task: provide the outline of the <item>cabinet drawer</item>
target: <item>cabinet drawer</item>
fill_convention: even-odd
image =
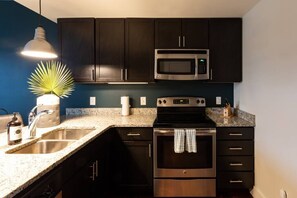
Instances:
[[[254,157],[252,156],[221,156],[217,157],[217,170],[222,171],[253,171],[254,169]]]
[[[152,140],[152,136],[153,132],[152,128],[144,128],[138,127],[132,128],[128,127],[130,128],[117,128],[117,133],[120,137],[121,139],[125,141],[138,140],[146,140],[150,141]]]
[[[217,176],[217,185],[218,189],[249,189],[253,187],[254,183],[254,173],[252,172],[228,172],[224,173],[219,173]]]
[[[217,154],[220,155],[254,155],[254,142],[252,141],[217,141]]]
[[[231,127],[233,128],[226,127],[228,128],[220,127],[222,128],[217,128],[217,132],[216,136],[218,140],[253,140],[254,138],[254,128],[252,127]]]

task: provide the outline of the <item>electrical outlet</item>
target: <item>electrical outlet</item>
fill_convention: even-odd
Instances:
[[[221,98],[222,97],[218,96],[216,98],[216,105],[221,105]]]
[[[145,97],[140,97],[140,105],[145,106],[146,104],[146,97],[144,96]]]
[[[96,97],[90,97],[90,105],[95,106],[96,104]]]

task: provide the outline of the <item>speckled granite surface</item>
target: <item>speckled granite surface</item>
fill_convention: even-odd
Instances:
[[[51,170],[62,162],[72,154],[94,139],[102,133],[111,127],[151,127],[155,118],[155,114],[146,113],[148,114],[136,114],[128,116],[122,116],[113,114],[111,115],[97,115],[69,116],[57,127],[45,130],[38,130],[37,135],[39,136],[47,131],[57,128],[95,128],[95,130],[60,151],[49,154],[6,154],[5,152],[20,146],[23,144],[30,144],[31,142],[37,140],[23,140],[24,143],[14,146],[10,146],[2,145],[0,149],[0,197],[12,197],[31,184],[36,180]],[[0,133],[0,139],[6,139],[6,133]]]
[[[223,108],[207,108],[206,111],[207,116],[215,122],[217,127],[254,127],[255,125],[255,115],[253,115],[238,109],[233,109],[233,116],[229,117],[223,117]]]
[[[41,177],[65,160],[67,158],[100,135],[102,133],[111,127],[152,127],[154,121],[156,116],[156,108],[131,109],[132,116],[120,116],[120,108],[107,108],[105,109],[95,108],[90,109],[67,109],[67,119],[64,118],[59,126],[45,129],[38,129],[37,134],[37,139],[33,140],[26,140],[25,138],[21,144],[13,146],[6,146],[6,133],[0,133],[0,197],[12,197]],[[34,141],[37,141],[42,134],[53,130],[57,128],[93,128],[95,130],[60,151],[50,154],[5,154],[6,151],[30,144]],[[214,108],[209,108],[207,112],[210,118],[215,121],[218,127],[222,127],[229,126],[233,127],[240,126],[254,126],[255,124],[239,117],[234,117],[225,119],[219,114],[219,110]],[[25,132],[23,136],[27,136]]]

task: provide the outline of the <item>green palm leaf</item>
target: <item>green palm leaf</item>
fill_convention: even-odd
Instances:
[[[47,61],[45,64],[42,62],[39,63],[34,72],[33,72],[28,80],[29,87],[30,91],[38,96],[51,93],[57,95],[57,96],[62,98],[67,97],[74,91],[74,82],[71,71],[64,65],[60,62],[54,61]]]

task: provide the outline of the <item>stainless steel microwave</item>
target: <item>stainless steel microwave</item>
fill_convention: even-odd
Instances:
[[[154,74],[154,78],[158,80],[209,80],[209,49],[155,49],[155,59]]]

